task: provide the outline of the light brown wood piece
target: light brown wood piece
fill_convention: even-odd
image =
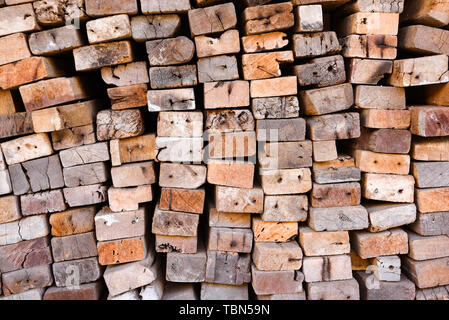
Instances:
[[[179,236],[190,237],[197,236],[199,219],[199,214],[193,214],[180,212],[168,211],[164,211],[157,207],[154,212],[153,219],[152,228],[152,232],[156,234],[171,236]]]
[[[289,41],[286,34],[282,32],[273,32],[269,33],[265,33],[258,35],[251,35],[242,37],[242,45],[244,53],[252,53],[266,51],[281,49],[288,45]]]
[[[449,202],[448,200],[449,188],[444,188],[417,189],[416,190],[416,201],[417,207],[419,212],[424,213],[445,212],[449,212]]]
[[[181,17],[176,14],[164,14],[162,15],[151,15],[133,16],[131,19],[131,25],[132,35],[133,39],[137,42],[144,42],[148,40],[160,38],[165,38],[174,37],[178,32],[181,26]]]
[[[47,27],[51,26],[70,25],[76,25],[80,22],[84,22],[89,17],[86,15],[84,1],[82,0],[70,0],[66,1],[54,0],[40,0],[38,1],[33,1],[33,5],[37,20],[39,24]]]
[[[73,148],[66,150],[61,151],[59,155],[63,167],[69,167],[91,163],[109,161],[110,157],[107,143],[103,142]]]
[[[307,220],[308,210],[308,200],[307,196],[303,195],[290,195],[286,196],[265,196],[264,211],[261,216],[262,221],[274,222],[276,221],[285,222],[303,222]]]
[[[14,62],[31,57],[31,53],[28,47],[27,36],[23,33],[16,33],[11,35],[0,38],[0,65],[8,64]]]
[[[229,2],[227,3],[208,7],[189,10],[188,15],[191,34],[192,36],[196,36],[214,33],[222,32],[235,27],[237,23],[236,11],[233,2]]]
[[[106,163],[96,163],[78,166],[68,168],[64,168],[63,172],[65,184],[68,187],[75,187],[96,184],[107,182],[109,179],[109,170],[105,164]]]
[[[35,31],[41,29],[37,22],[34,10],[32,4],[28,3],[15,6],[9,6],[0,8],[0,21],[2,21],[2,25],[0,27],[0,36],[3,36],[15,33]]]
[[[211,207],[208,212],[209,227],[213,227],[236,228],[247,228],[247,229],[251,228],[251,215],[244,213],[236,213],[220,212],[215,209]]]
[[[208,36],[199,36],[195,37],[196,52],[198,57],[200,58],[219,55],[228,54],[234,54],[240,52],[240,43],[239,30],[229,30],[216,37]]]
[[[252,189],[247,189],[230,187],[220,186],[215,186],[215,206],[218,211],[232,213],[232,212],[241,213],[262,213],[263,209],[264,196],[263,191],[260,187],[256,187]]]
[[[306,226],[301,226],[299,229],[299,241],[302,248],[305,256],[313,256],[336,255],[346,254],[350,252],[350,248],[349,235],[348,231],[337,231],[315,232],[310,228]]]
[[[252,109],[255,119],[261,120],[262,119],[281,119],[286,118],[286,119],[299,117],[299,102],[297,96],[287,96],[285,97],[276,97],[260,98],[256,98],[252,100]]]
[[[98,184],[94,184],[96,185],[83,186],[71,188],[64,188],[64,197],[66,201],[70,207],[75,207],[86,206],[101,203],[107,201],[107,195],[108,187]],[[57,211],[62,211],[61,209]]]
[[[388,60],[380,60],[362,59],[354,58],[350,59],[349,63],[348,82],[355,84],[366,84],[377,85],[383,78],[392,73],[393,69],[393,62]]]
[[[207,250],[220,251],[236,252],[245,253],[251,253],[253,244],[253,233],[250,229],[230,228],[218,228],[214,227],[209,229],[209,233],[207,243]]]
[[[307,131],[310,138],[314,141],[322,141],[346,139],[352,139],[360,137],[360,122],[358,113],[342,113],[336,114],[311,117],[307,119]]]
[[[98,260],[101,265],[110,265],[130,262],[143,260],[147,254],[147,240],[143,237],[136,237],[127,239],[108,241],[102,242],[98,242],[97,246],[98,254]]]
[[[111,100],[111,108],[114,110],[118,110],[129,109],[139,107],[147,106],[147,94],[148,88],[146,84],[142,84],[138,85],[134,85],[115,88],[111,88],[107,89],[108,96]]]
[[[157,155],[156,148],[156,134],[145,134],[140,136],[117,140],[110,141],[110,149],[112,165],[114,166],[118,166],[122,164],[142,161],[155,160]]]
[[[42,157],[47,156],[53,154],[53,149],[48,135],[44,133],[35,134],[27,136],[4,142],[1,145],[2,150],[7,164],[11,165]]]
[[[312,189],[311,172],[309,168],[305,168],[301,169],[295,169],[273,170],[263,170],[260,172],[261,178],[261,182],[263,189],[264,193],[268,195],[284,195],[293,194],[306,193]]]
[[[95,206],[88,206],[90,207],[85,207],[52,214],[49,219],[49,222],[51,226],[51,234],[56,237],[68,236],[71,235],[85,233],[93,231],[95,228],[94,217],[97,212]]]
[[[3,224],[11,222],[18,220],[22,217],[20,207],[19,197],[10,195],[11,196],[4,196],[0,197],[0,224]]]
[[[293,34],[293,51],[296,59],[310,58],[320,56],[331,55],[339,53],[341,49],[336,33],[332,31],[328,31],[324,32],[319,32],[299,34]]]
[[[409,249],[408,246],[408,238],[406,232],[399,228],[398,228],[376,233],[372,233],[364,231],[355,231],[351,233],[351,241],[352,247],[357,254],[359,256],[363,259],[373,258],[381,256],[385,256],[403,254],[407,254]]]
[[[137,0],[85,0],[85,7],[87,15],[91,17],[98,17],[117,14],[125,14],[134,15],[138,13],[138,7]]]
[[[167,253],[172,252],[176,252],[186,254],[192,254],[197,252],[197,247],[198,237],[169,236],[156,234],[155,237],[155,242],[156,252]]]
[[[401,88],[384,86],[374,86],[360,85],[355,87],[355,103],[357,108],[366,109],[374,109],[397,110],[401,110],[406,108],[406,100],[405,89]]]
[[[319,3],[314,5],[302,5],[295,8],[296,17],[295,32],[318,32],[323,31],[324,26],[323,25],[323,14],[322,7]]]
[[[73,50],[76,71],[89,71],[99,69],[103,67],[111,66],[121,64],[129,63],[133,61],[134,57],[132,46],[130,41],[120,41],[116,42],[97,44],[78,48]]]
[[[390,85],[398,87],[408,87],[435,84],[449,82],[448,61],[448,55],[436,55],[432,56],[399,60],[394,61],[393,67],[393,71],[388,81]]]
[[[271,243],[255,242],[252,257],[253,262],[258,270],[267,271],[299,270],[302,266],[302,260],[303,256],[301,248],[296,241],[290,241],[285,243]]]
[[[17,100],[13,95],[12,90],[1,90],[0,88],[0,116],[8,115],[12,115],[19,111],[19,105]]]
[[[40,81],[29,85],[21,86],[19,89],[23,102],[27,111],[31,111],[40,109],[65,103],[67,103],[88,98],[90,95],[91,91],[86,84],[87,83],[86,78],[78,77],[64,77],[53,79]]]
[[[347,280],[352,279],[353,276],[351,266],[351,260],[349,255],[335,255],[337,256],[314,257],[305,257],[303,263],[303,271],[305,278],[305,282],[309,283],[329,281],[336,281]]]
[[[308,140],[304,141],[294,142],[270,142],[264,143],[263,150],[260,146],[258,154],[260,168],[265,169],[294,169],[312,166],[312,142]]]
[[[254,131],[255,127],[255,122],[252,114],[250,110],[244,109],[235,110],[231,109],[220,110],[206,111],[205,131],[212,133],[226,132],[245,131]]]
[[[180,66],[156,67],[150,68],[151,89],[170,89],[175,88],[196,86],[198,82],[197,75],[197,65],[184,65]]]
[[[357,205],[355,206],[344,206],[324,208],[310,208],[308,224],[309,227],[318,232],[323,231],[338,231],[361,230],[367,228],[369,225],[369,220],[367,210],[362,205]]]
[[[161,210],[181,212],[191,213],[195,213],[199,214],[203,213],[204,208],[205,196],[205,189],[200,189],[190,190],[186,189],[162,188],[161,193],[160,199],[159,206]]]
[[[228,158],[232,158],[247,157],[255,155],[257,151],[256,135],[254,131],[249,131],[245,132],[217,133],[210,134],[209,137],[208,153],[210,158],[219,159]]]
[[[434,259],[423,261],[416,261],[408,257],[403,257],[401,261],[404,272],[415,284],[419,289],[431,288],[441,286],[446,286],[449,284],[448,269],[449,258],[447,257],[438,259]]]
[[[138,136],[144,134],[144,124],[141,111],[138,109],[131,109],[127,110],[121,110],[117,111],[109,110],[104,110],[97,113],[97,139],[100,141],[126,138]]]
[[[449,256],[449,237],[444,235],[438,236],[434,236],[424,237],[408,230],[409,251],[408,256],[413,259],[419,261],[442,258]]]
[[[368,110],[363,110],[361,113],[361,125],[368,128],[383,129],[408,129],[410,125],[411,115],[409,110],[382,110],[370,109]]]
[[[414,189],[415,181],[412,175],[396,175],[380,174],[366,173],[362,175],[362,185],[363,197],[367,199],[394,202],[414,203]]]
[[[410,155],[405,155],[378,153],[356,149],[354,159],[355,157],[356,165],[362,172],[388,174],[408,175],[410,170]]]
[[[370,204],[366,206],[369,215],[370,225],[368,230],[371,232],[378,232],[405,225],[409,224],[415,221],[417,216],[416,211],[416,204],[390,204],[382,203],[380,204]]]
[[[139,204],[149,202],[153,200],[153,193],[151,185],[140,186],[127,188],[116,188],[112,187],[108,189],[108,194],[109,206],[111,210],[115,212],[126,211],[131,211],[139,209]]]
[[[444,1],[434,0],[417,0],[415,1],[406,1],[404,11],[401,17],[401,21],[410,23],[421,24],[427,25],[435,27],[442,27],[446,26],[449,22],[449,11],[446,6],[448,4]]]
[[[298,294],[304,291],[303,285],[304,275],[300,272],[292,270],[284,271],[264,271],[258,270],[254,264],[252,264],[252,283],[251,283],[255,293],[258,295],[287,294]]]
[[[243,12],[243,19],[245,23],[245,31],[247,35],[265,33],[275,31],[282,31],[291,28],[294,24],[293,5],[289,2],[285,2],[283,3],[273,4],[246,8]]]
[[[152,90],[148,91],[147,95],[148,101],[147,100],[148,107],[149,112],[171,111],[179,111],[194,110],[196,107],[195,96],[193,88],[183,88],[179,89],[157,90]]]
[[[161,163],[160,167],[159,180],[159,184],[161,187],[178,188],[191,189],[195,189],[201,187],[206,181],[206,174],[207,170],[206,166],[198,165],[185,165],[181,164]]]
[[[298,235],[298,222],[268,222],[264,221],[258,217],[253,217],[252,222],[252,230],[254,234],[254,242],[280,242],[282,243],[287,242],[294,238]]]
[[[204,143],[203,138],[198,137],[194,138],[170,137],[156,137],[156,144],[157,160],[161,162],[188,163],[201,163],[203,159],[204,149],[203,151]]]
[[[72,50],[86,44],[81,30],[76,28],[74,25],[68,25],[63,27],[32,33],[29,37],[29,45],[31,52],[35,55],[54,55]]]
[[[129,164],[125,164],[121,166],[111,168],[111,174],[113,186],[117,188],[130,187],[144,185],[154,184],[156,180],[155,166],[153,161],[148,161],[146,162],[142,162]]]
[[[333,140],[329,141],[314,141],[313,144],[313,151],[314,161],[319,162],[324,162],[334,160],[338,158],[336,142]]]
[[[412,144],[412,148],[411,155],[414,160],[427,161],[449,161],[449,138],[445,137],[438,137],[436,138],[418,139],[414,139]]]
[[[251,189],[253,186],[255,166],[254,164],[227,160],[209,160],[207,164],[207,181],[211,184],[233,187],[240,188],[246,188]]]
[[[281,76],[281,70],[280,65],[287,63],[292,63],[294,60],[292,51],[276,51],[278,52],[262,53],[246,54],[242,56],[242,60],[243,74],[245,80],[250,80],[263,79],[277,77]]]
[[[226,108],[245,107],[249,106],[250,102],[249,91],[249,81],[236,80],[234,81],[230,81],[210,82],[204,84],[204,108],[207,109]]]
[[[341,207],[348,206],[355,206],[360,204],[361,200],[361,188],[359,183],[353,182],[351,183],[332,184],[322,185],[315,183],[314,182],[312,192],[310,198],[310,203],[312,207],[317,208]]]
[[[201,137],[203,133],[203,114],[200,112],[160,112],[158,116],[157,127],[157,133],[158,137],[181,137],[186,138],[197,137]]]
[[[287,76],[283,77],[271,79],[255,80],[251,81],[250,86],[250,94],[252,98],[276,97],[281,96],[289,96],[298,94],[297,81],[297,76]]]
[[[411,106],[409,108],[411,115],[411,125],[410,130],[412,134],[424,137],[428,137],[449,136],[449,110],[447,107],[431,106]]]
[[[449,54],[449,48],[448,44],[449,38],[449,31],[437,28],[430,27],[422,25],[414,25],[401,28],[399,31],[399,47],[408,51],[423,54]]]
[[[183,12],[183,13],[187,12],[191,8],[189,0],[173,0],[168,2],[161,0],[141,0],[142,13],[146,15],[148,14],[165,13]]]
[[[397,51],[398,37],[391,35],[360,35],[352,34],[340,39],[340,43],[342,47],[342,55],[346,58],[362,58],[381,59],[394,60],[397,55]]]
[[[36,133],[43,132],[50,132],[93,124],[96,118],[96,114],[100,108],[101,101],[97,100],[90,101],[57,107],[38,110],[32,112],[33,128]]]
[[[236,56],[222,55],[213,57],[200,58],[197,63],[198,69],[198,82],[203,83],[220,81],[231,80],[235,80],[239,79],[238,63],[237,62]]]
[[[89,21],[86,23],[86,27],[88,40],[90,44],[95,44],[103,42],[126,39],[131,37],[131,26],[129,17],[125,14],[121,14]]]
[[[195,50],[195,46],[192,40],[184,36],[178,36],[180,37],[166,39],[152,40],[146,42],[146,48],[150,65],[151,66],[161,66],[174,65],[185,64],[191,61],[194,55]]]
[[[399,21],[399,13],[381,13],[361,12],[357,12],[343,19],[340,23],[338,32],[340,37],[346,36],[350,34],[370,34],[393,35],[397,35],[398,31]]]
[[[36,81],[51,78],[63,76],[66,68],[61,60],[56,60],[52,58],[38,57],[30,57],[16,62],[0,66],[0,89],[12,89]]]
[[[133,85],[148,83],[150,82],[148,72],[147,62],[143,61],[133,62],[126,64],[115,66],[101,68],[101,74],[103,81],[110,85],[114,85],[119,87]]]

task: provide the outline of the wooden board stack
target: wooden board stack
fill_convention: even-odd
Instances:
[[[416,222],[411,225],[408,231],[409,252],[407,256],[401,257],[404,271],[417,287],[416,300],[449,299],[449,291],[447,287],[449,283],[448,261],[449,239],[447,216],[449,209],[448,195],[449,189],[448,171],[449,161],[448,152],[443,149],[449,141],[449,104],[448,100],[449,90],[447,67],[448,49],[447,41],[449,34],[444,28],[449,22],[449,8],[436,1],[416,1],[412,3],[406,2],[404,13],[401,17],[403,25],[399,30],[399,47],[405,54],[414,56],[394,63],[415,64],[409,80],[400,86],[411,86],[416,92],[418,99],[407,101],[411,119],[410,130],[413,136],[411,155],[411,173],[416,180],[415,200],[418,212]],[[435,10],[439,10],[439,16],[435,16]]]
[[[304,275],[299,271],[302,265],[303,252],[297,241],[298,223],[307,220],[308,200],[306,194],[311,188],[312,142],[306,139],[306,121],[299,117],[298,81],[301,77],[284,75],[286,65],[292,66],[295,53],[287,47],[291,40],[284,31],[295,26],[295,16],[301,7],[294,6],[287,2],[246,8],[244,14],[246,36],[242,40],[246,54],[242,55],[242,63],[245,79],[250,80],[250,86],[253,112],[257,120],[256,127],[258,150],[259,178],[265,196],[262,214],[252,218],[252,226],[254,237],[253,262],[251,268],[253,289],[258,299],[280,299],[305,300],[305,294],[303,286]],[[307,6],[303,8],[316,7],[321,11],[321,6]],[[299,48],[294,42],[293,47]],[[276,17],[268,20],[270,16]]]
[[[97,113],[96,122],[97,139],[109,149],[112,166],[109,172],[113,185],[107,189],[108,206],[103,207],[95,216],[95,224],[97,239],[98,258],[100,265],[105,266],[104,279],[109,292],[108,299],[147,300],[161,299],[164,285],[161,261],[157,259],[154,247],[154,240],[148,227],[151,219],[149,213],[152,208],[149,204],[153,199],[153,186],[156,182],[155,161],[155,135],[147,132],[142,110],[146,105],[146,93],[149,80],[146,61],[138,61],[130,40],[134,35],[132,31],[132,23],[128,15],[137,13],[137,1],[118,1],[107,6],[94,1],[86,1],[86,12],[93,18],[86,23],[87,39],[90,44],[73,50],[76,70],[80,72],[99,70],[103,80],[108,87],[107,94],[111,102],[111,109],[104,109]]]
[[[240,52],[240,34],[237,29],[237,12],[234,4],[230,2],[223,4],[213,4],[214,1],[198,1],[202,7],[189,11],[189,21],[191,33],[194,37],[197,49],[199,82],[203,84],[203,95],[205,122],[205,133],[204,138],[207,143],[204,156],[207,164],[207,182],[212,185],[213,198],[209,199],[207,209],[207,222],[205,226],[207,257],[204,281],[201,286],[200,299],[205,300],[248,300],[248,284],[251,280],[250,267],[250,255],[253,244],[253,234],[251,230],[251,213],[261,212],[263,204],[263,194],[260,188],[254,188],[254,167],[256,148],[255,121],[249,108],[249,82],[240,79],[238,59],[236,55]],[[208,21],[202,21],[204,16],[213,17]]]
[[[196,100],[194,88],[198,83],[197,68],[194,62],[195,52],[195,44],[188,36],[178,35],[179,26],[167,35],[154,37],[167,39],[147,39],[146,48],[150,65],[149,69],[151,88],[148,92],[148,110],[153,113],[158,111],[156,147],[157,159],[160,163],[159,182],[161,189],[159,200],[154,211],[151,231],[155,234],[157,252],[166,253],[165,281],[174,283],[173,289],[188,299],[197,299],[197,294],[192,285],[205,280],[206,255],[203,242],[199,234],[199,219],[203,212],[206,191],[202,187],[206,180],[206,167],[202,165],[203,151],[203,114],[196,110]],[[144,14],[163,14],[152,16],[160,20],[169,19],[180,21],[187,18],[187,13],[191,8],[189,1],[176,1],[165,6],[157,6],[163,1],[141,1]]]
[[[358,300],[449,299],[449,1],[436,0],[113,0],[0,0],[0,300],[64,300],[200,300]]]
[[[307,293],[307,298],[311,300],[333,299],[356,300],[360,298],[357,282],[353,279],[349,254],[350,247],[348,230],[360,230],[367,226],[367,212],[360,205],[360,171],[354,167],[353,161],[337,149],[337,141],[352,139],[360,137],[360,127],[359,114],[348,111],[354,104],[353,86],[347,81],[344,59],[341,53],[341,46],[334,31],[325,30],[321,5],[298,6],[298,18],[297,32],[311,32],[297,34],[293,37],[297,59],[305,59],[294,67],[300,87],[300,104],[307,119],[307,133],[313,144],[313,183],[309,199],[310,203],[307,226],[299,226],[299,241],[304,252],[303,270]]]
[[[352,255],[356,279],[359,283],[361,298],[366,299],[383,299],[390,300],[414,299],[415,294],[412,282],[401,275],[401,265],[399,255],[408,253],[407,233],[399,227],[415,222],[416,216],[416,208],[414,204],[414,180],[410,173],[410,152],[411,135],[408,130],[410,125],[410,113],[406,108],[405,89],[399,87],[394,83],[387,81],[391,86],[377,85],[390,75],[390,81],[394,74],[397,52],[397,37],[400,14],[403,10],[404,1],[397,1],[390,6],[377,2],[356,1],[343,7],[340,12],[345,16],[339,26],[339,33],[349,68],[349,81],[354,84],[355,96],[355,107],[360,110],[361,124],[361,135],[351,146],[356,167],[362,172],[362,195],[365,200],[363,204],[367,217],[365,230],[351,232]],[[361,265],[356,262],[364,261]]]

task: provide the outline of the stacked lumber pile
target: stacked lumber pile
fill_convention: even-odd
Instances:
[[[449,4],[440,0],[236,0],[0,0],[0,300],[199,300],[380,300],[449,299]]]
[[[401,274],[401,262],[398,255],[408,253],[407,233],[399,227],[415,222],[416,216],[416,208],[414,204],[414,180],[410,173],[410,152],[411,135],[408,129],[410,125],[410,114],[406,107],[405,89],[396,86],[390,81],[381,81],[391,75],[397,54],[397,37],[400,14],[403,10],[403,2],[390,6],[385,6],[379,3],[368,5],[360,1],[354,4],[346,5],[342,12],[349,15],[343,19],[341,32],[345,34],[345,56],[350,62],[351,83],[355,84],[355,106],[360,110],[361,120],[361,136],[352,143],[351,150],[356,166],[362,173],[362,195],[366,202],[364,206],[368,213],[369,224],[366,230],[351,232],[351,243],[353,251],[353,260],[357,261],[355,276],[360,286],[361,299],[414,300],[414,284]],[[370,273],[374,273],[377,281],[374,285],[369,281]],[[362,25],[358,22],[364,19],[368,21]]]
[[[449,75],[446,70],[448,55],[447,39],[449,32],[445,29],[448,23],[449,15],[447,4],[434,1],[418,1],[407,5],[401,19],[405,25],[399,31],[399,48],[403,50],[405,55],[414,57],[398,61],[398,68],[402,68],[401,64],[414,64],[413,71],[405,76],[410,79],[402,80],[400,87],[423,85],[415,93],[412,87],[408,94],[416,94],[417,98],[413,99],[413,104],[407,101],[411,119],[410,130],[413,136],[411,151],[411,173],[416,180],[415,199],[417,210],[417,218],[408,231],[409,251],[402,259],[404,272],[417,286],[416,299],[423,300],[448,299],[449,291],[447,284],[449,280],[448,266],[449,253],[447,216],[445,214],[449,209],[448,194],[449,190],[448,171],[448,152],[444,149],[449,140],[449,129],[447,121],[449,114],[448,88]],[[403,76],[397,70],[398,78]]]

